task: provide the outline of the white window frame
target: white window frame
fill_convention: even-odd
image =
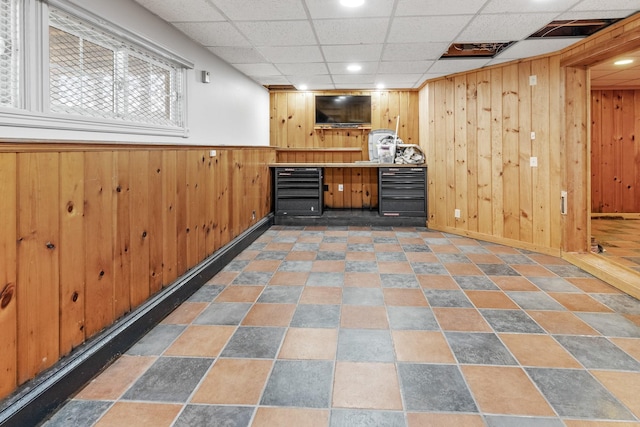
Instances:
[[[4,126],[74,131],[184,137],[188,137],[187,104],[187,71],[194,68],[192,62],[138,34],[109,22],[78,6],[63,0],[23,0],[21,42],[22,62],[20,66],[20,108],[8,108],[0,107],[0,127]],[[82,116],[51,112],[49,106],[49,6],[57,9],[127,42],[137,49],[176,65],[182,75],[180,79],[181,89],[181,126],[166,126],[129,121]]]

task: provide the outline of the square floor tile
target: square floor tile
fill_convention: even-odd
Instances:
[[[423,291],[430,306],[435,307],[446,307],[469,308],[473,308],[474,306],[467,297],[465,293],[459,290],[442,290],[424,289]]]
[[[185,402],[191,394],[213,362],[213,359],[205,358],[193,358],[161,357],[138,379],[124,395],[122,399],[126,400],[168,402]]]
[[[640,372],[640,363],[612,343],[607,338],[601,337],[569,336],[556,336],[556,340],[563,346],[578,360],[588,369],[601,369],[618,370],[635,371]]]
[[[227,287],[216,297],[215,301],[216,303],[225,302],[242,302],[251,303],[255,302],[265,288],[264,286],[236,285],[232,285]]]
[[[165,426],[170,427],[177,416],[182,409],[182,405],[176,404],[143,403],[139,402],[116,402],[104,415],[95,426],[98,427],[119,427],[125,425],[151,425],[159,427]]]
[[[426,331],[394,330],[392,334],[397,360],[401,362],[432,363],[455,363],[455,360],[447,342],[442,333],[438,331]]]
[[[483,276],[484,274],[475,264],[469,263],[448,263],[444,265],[448,272],[453,276]]]
[[[513,367],[481,366],[462,366],[461,370],[481,411],[485,413],[536,416],[555,416],[554,412],[521,368]]]
[[[413,274],[380,274],[381,282],[381,287],[392,288],[420,288],[419,284],[415,275]]]
[[[328,304],[332,305],[341,304],[342,300],[342,295],[343,289],[338,287],[304,287],[299,303],[300,304]]]
[[[306,261],[297,261],[285,260],[279,265],[278,271],[283,272],[310,272],[314,262],[305,260]]]
[[[625,294],[593,294],[592,297],[601,303],[621,314],[640,315],[640,301],[632,296]]]
[[[243,326],[279,326],[288,327],[294,312],[296,308],[296,304],[260,303],[256,303],[249,311],[241,323]]]
[[[152,356],[133,356],[123,355],[99,375],[90,381],[74,398],[86,400],[115,400],[121,396],[129,387],[134,382],[155,362],[156,358]]]
[[[376,261],[366,260],[347,260],[345,266],[345,273],[378,273],[378,265]]]
[[[51,417],[43,426],[50,427],[86,426],[93,425],[111,406],[113,402],[97,401],[72,400],[66,404]]]
[[[345,261],[331,260],[314,260],[311,272],[337,272],[344,273],[345,269]]]
[[[309,274],[309,272],[300,272],[280,271],[276,271],[273,275],[269,283],[270,286],[302,286],[305,284]]]
[[[340,329],[338,337],[338,341],[337,360],[344,361],[367,362],[393,362],[395,359],[395,354],[389,330]]]
[[[366,306],[344,305],[343,304],[340,321],[340,326],[343,328],[370,329],[389,329],[389,324],[387,320],[387,313],[384,306]]]
[[[499,365],[516,365],[517,362],[495,334],[489,333],[446,332],[445,336],[455,356],[459,363],[466,364]]]
[[[273,274],[271,271],[267,272],[247,271],[242,271],[232,282],[233,285],[267,285],[269,282]]]
[[[427,300],[421,289],[417,289],[382,288],[384,304],[388,306],[428,306]]]
[[[382,306],[385,302],[382,289],[380,288],[366,288],[348,287],[343,289],[342,298],[342,304],[355,305]]]
[[[306,286],[313,286],[336,287],[342,287],[344,284],[344,273],[334,272],[311,272],[306,282]]]
[[[376,426],[395,427],[406,427],[403,412],[398,412],[370,410],[359,410],[335,409],[331,411],[331,420],[329,426],[332,427]]]
[[[422,289],[445,290],[459,290],[460,288],[451,276],[445,275],[426,275],[418,274],[417,278]]]
[[[345,272],[344,287],[381,287],[381,281],[380,276],[377,272],[373,273],[365,272]]]
[[[401,261],[390,261],[392,262],[384,261],[378,261],[378,271],[382,274],[413,274],[414,272],[410,263]]]
[[[432,365],[403,363],[398,365],[401,388],[404,401],[405,409],[411,411],[469,412],[478,412],[472,396],[458,368],[454,365]]]
[[[336,356],[337,347],[338,329],[332,329],[294,328],[289,328],[287,332],[278,357],[282,359],[306,359],[333,360]]]
[[[480,291],[468,290],[464,292],[474,305],[478,308],[512,309],[516,309],[519,308],[503,291]]]
[[[278,269],[281,262],[280,260],[256,260],[254,259],[247,264],[243,271],[246,272],[252,271],[261,272],[273,272]]]
[[[432,310],[440,326],[443,331],[479,332],[492,332],[492,329],[476,308],[450,308],[434,307]]]
[[[217,357],[228,341],[235,329],[233,326],[219,326],[197,325],[192,325],[185,330],[163,354],[167,356],[182,356],[205,357]]]
[[[329,408],[331,403],[331,396],[333,372],[333,362],[312,360],[306,361],[297,361],[277,360],[269,378],[260,403],[261,405],[272,406],[300,407],[313,408]]]
[[[526,368],[526,371],[558,414],[563,417],[580,418],[589,418],[607,420],[633,420],[633,415],[587,372],[582,370],[550,369],[542,368]]]
[[[527,314],[531,317],[549,333],[554,334],[592,335],[599,335],[599,332],[594,329],[573,313],[565,311],[547,311],[527,310]]]
[[[258,407],[253,421],[250,427],[270,427],[293,426],[324,427],[328,426],[330,415],[330,410],[292,408],[270,407]]]
[[[231,406],[195,405],[187,405],[184,410],[180,415],[173,427],[180,427],[207,426],[213,427],[242,426],[248,426],[254,411],[253,407]]]
[[[301,304],[297,307],[290,325],[292,327],[325,328],[335,328],[339,326],[340,322],[340,305],[316,304]]]
[[[208,305],[208,303],[200,302],[184,302],[171,313],[166,317],[162,320],[161,324],[181,324],[185,325],[191,323]]]
[[[544,292],[530,292],[526,291],[522,292],[515,292],[507,292],[507,295],[523,309],[528,310],[566,310],[566,308],[557,301]]]
[[[332,402],[332,407],[365,409],[402,410],[402,403],[395,365],[391,363],[336,362]]]
[[[601,383],[619,400],[638,417],[640,414],[640,399],[637,398],[640,396],[640,373],[636,372],[623,372],[601,371],[591,371],[591,374]]]
[[[222,357],[251,358],[274,358],[276,355],[285,331],[285,328],[267,327],[256,327],[244,326],[237,329],[220,355]]]
[[[254,405],[258,403],[260,397],[273,363],[271,360],[229,359],[219,359],[203,379],[191,400],[191,403],[237,405]]]
[[[640,328],[630,320],[622,315],[615,313],[576,313],[577,316],[599,332],[610,337],[627,337],[640,338]]]
[[[206,325],[239,325],[253,304],[250,303],[212,303],[194,320],[193,324]]]
[[[417,412],[407,414],[407,427],[422,427],[426,426],[433,427],[446,427],[453,426],[476,427],[486,427],[486,426],[481,415],[464,414],[427,412],[421,413]]]
[[[533,277],[528,279],[542,290],[548,292],[582,293],[580,289],[573,285],[563,278],[559,277]]]
[[[184,325],[170,325],[160,324],[156,326],[144,336],[125,353],[129,355],[146,356],[161,355],[186,328]]]
[[[500,334],[499,337],[523,367],[524,366],[564,368],[574,368],[579,369],[582,367],[571,354],[567,351],[551,337],[547,335],[525,334]]]
[[[303,286],[267,286],[264,290],[256,302],[263,303],[297,304],[301,294],[303,290]]]
[[[504,291],[535,291],[537,292],[541,290],[530,281],[526,278],[522,277],[508,276],[492,276],[491,279],[498,287]]]
[[[445,276],[449,274],[448,270],[441,263],[437,262],[412,262],[411,265],[415,274],[422,275],[432,275]]]
[[[569,282],[583,291],[588,293],[611,294],[620,294],[622,295],[621,291],[601,280],[596,278],[567,278],[568,283]]]
[[[387,311],[391,328],[396,330],[400,329],[407,330],[438,330],[439,327],[431,309],[427,307],[397,306],[387,306]]]
[[[531,333],[543,333],[544,331],[540,326],[523,311],[519,310],[503,310],[481,309],[480,312],[490,325],[498,332]]]
[[[612,310],[603,304],[586,294],[564,293],[550,293],[548,294],[556,300],[570,311],[587,312],[612,312]]]
[[[546,418],[540,417],[518,416],[490,415],[485,417],[487,427],[510,427],[514,426],[523,427],[565,427],[565,424],[558,418]],[[586,425],[581,427],[587,427]],[[593,427],[598,427],[594,425]]]
[[[462,289],[467,290],[499,290],[495,283],[485,276],[455,276],[454,279]]]
[[[504,264],[476,264],[487,276],[520,276],[520,273],[519,273],[508,265]]]

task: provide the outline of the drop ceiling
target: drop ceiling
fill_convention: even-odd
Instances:
[[[310,90],[353,89],[375,89],[379,83],[390,89],[407,89],[420,87],[424,81],[445,75],[555,51],[579,41],[583,37],[527,38],[552,21],[588,19],[617,19],[629,16],[640,10],[640,0],[367,0],[360,8],[345,8],[336,0],[135,0],[163,19],[260,84],[267,86],[305,86]],[[493,57],[463,58],[441,58],[452,43],[467,44],[501,43],[514,42]],[[347,65],[358,64],[362,67],[358,72],[347,71]]]

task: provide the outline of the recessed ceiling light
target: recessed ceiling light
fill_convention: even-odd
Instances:
[[[619,60],[614,62],[614,65],[626,65],[630,64],[634,62],[633,59],[622,59],[624,60]]]
[[[308,89],[308,86],[304,84],[302,84],[299,86],[299,90],[303,90],[304,91]]]
[[[356,72],[361,70],[362,68],[360,65],[356,64],[352,64],[348,66],[347,65],[347,70],[351,72]]]
[[[340,0],[341,5],[342,5],[346,7],[358,7],[364,4],[364,0]]]
[[[377,89],[384,89],[385,87],[384,83],[378,83],[376,86]]]

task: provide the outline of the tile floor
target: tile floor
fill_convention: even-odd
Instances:
[[[640,302],[557,258],[419,228],[307,227],[274,226],[57,412],[45,426],[408,426],[545,426],[640,426]]]
[[[592,231],[592,235],[606,250],[601,255],[610,259],[617,263],[632,269],[640,273],[640,219],[623,219],[601,218],[592,218],[591,223]]]

